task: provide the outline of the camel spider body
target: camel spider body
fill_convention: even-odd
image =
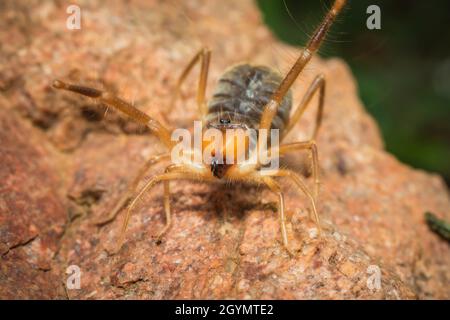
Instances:
[[[315,31],[297,60],[284,78],[269,68],[244,64],[237,65],[229,69],[220,79],[212,98],[208,103],[205,98],[206,85],[211,54],[209,49],[202,49],[193,58],[181,74],[177,83],[174,99],[179,95],[183,82],[196,64],[200,63],[200,74],[197,92],[197,103],[204,129],[213,128],[222,131],[232,128],[268,130],[279,129],[281,138],[285,137],[300,119],[315,93],[319,95],[318,110],[312,137],[307,141],[277,145],[277,154],[281,155],[295,151],[306,150],[311,154],[314,189],[310,192],[300,176],[291,170],[279,169],[263,174],[259,161],[229,162],[230,153],[235,157],[239,156],[235,148],[228,148],[227,142],[212,151],[213,158],[210,163],[200,163],[184,158],[183,162],[169,165],[164,173],[154,176],[133,198],[139,182],[152,165],[171,158],[170,152],[151,157],[146,163],[129,186],[127,191],[117,204],[108,217],[97,224],[103,224],[113,220],[121,209],[129,203],[121,231],[118,247],[119,250],[124,242],[125,233],[132,210],[141,196],[161,181],[164,186],[164,207],[166,218],[166,225],[157,235],[159,241],[171,225],[170,192],[170,181],[181,179],[189,179],[205,181],[225,180],[234,182],[239,181],[265,185],[278,196],[280,226],[283,244],[287,251],[292,254],[289,248],[285,220],[284,196],[278,182],[273,178],[286,177],[309,199],[315,222],[320,233],[320,222],[316,207],[316,201],[319,189],[319,177],[318,154],[315,139],[322,120],[325,88],[325,78],[321,75],[317,76],[308,89],[303,99],[291,115],[292,99],[290,88],[312,56],[317,51],[327,32],[338,14],[345,5],[346,0],[335,0],[334,4]],[[171,132],[159,122],[111,93],[87,87],[69,84],[55,79],[52,87],[70,91],[93,98],[127,115],[137,122],[148,127],[170,151],[176,143],[171,140]],[[274,154],[274,146],[270,146],[269,154]],[[266,138],[258,135],[257,142]],[[249,144],[244,151],[249,153]]]

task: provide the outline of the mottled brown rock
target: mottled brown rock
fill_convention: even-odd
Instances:
[[[327,80],[325,117],[318,141],[322,182],[319,209],[324,225],[323,238],[317,237],[315,226],[307,217],[308,202],[286,184],[289,240],[297,255],[291,259],[281,245],[275,197],[265,189],[240,185],[229,187],[184,181],[172,185],[173,227],[159,246],[153,239],[164,223],[161,186],[154,188],[137,207],[130,222],[124,247],[116,256],[107,254],[116,243],[123,216],[102,228],[92,225],[95,220],[108,214],[142,163],[151,155],[163,151],[156,139],[130,122],[84,98],[53,90],[48,86],[55,77],[114,90],[157,118],[170,102],[177,74],[199,48],[206,45],[213,51],[208,93],[227,66],[243,61],[264,64],[286,73],[299,51],[278,43],[262,23],[260,15],[252,1],[136,1],[131,5],[125,1],[108,2],[108,7],[101,1],[81,1],[82,30],[65,30],[67,2],[6,2],[0,12],[0,21],[9,25],[0,29],[2,52],[0,56],[1,190],[0,205],[0,298],[59,298],[82,299],[117,298],[159,299],[167,298],[385,299],[450,298],[450,245],[428,230],[423,218],[425,210],[449,220],[450,202],[447,190],[440,177],[409,168],[384,151],[378,128],[362,106],[350,70],[343,61],[313,59],[294,87],[294,100],[299,101],[314,76],[323,72]],[[191,125],[196,116],[195,97],[196,77],[191,75],[184,89],[185,100],[178,102],[170,119],[175,127]],[[314,114],[311,110],[288,137],[290,141],[306,139],[311,131]],[[78,264],[82,273],[80,290],[66,289],[66,267]],[[381,270],[381,289],[370,289],[367,284],[376,267]],[[291,167],[303,173],[305,160],[295,155],[285,160]],[[164,164],[150,170],[148,177],[163,170]]]
[[[55,172],[54,161],[58,157],[52,158],[52,153],[46,146],[45,137],[36,129],[16,117],[13,110],[10,114],[4,110],[5,106],[0,103],[0,156],[1,162],[0,179],[1,183],[0,198],[0,298],[54,298],[57,292],[62,290],[60,277],[51,273],[53,259],[60,245],[60,240],[64,231],[66,214],[60,180]]]

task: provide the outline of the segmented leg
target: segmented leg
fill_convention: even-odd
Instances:
[[[171,216],[170,199],[170,188],[169,181],[164,181],[164,206],[166,223],[162,230],[157,234],[157,240],[158,244],[160,242],[163,235],[170,229],[172,222]]]
[[[318,152],[315,140],[322,121],[325,89],[325,80],[323,76],[318,75],[308,89],[301,102],[292,116],[283,136],[286,136],[290,130],[294,127],[295,123],[299,120],[308,106],[315,92],[319,92],[318,112],[317,113],[315,125],[311,140],[304,142],[299,142],[286,144],[279,147],[279,154],[281,155],[294,150],[308,150],[311,152],[312,164],[312,173],[315,185],[314,190],[314,198],[316,202],[318,196],[320,183],[319,174]]]
[[[268,130],[270,129],[274,117],[277,113],[280,106],[281,102],[292,85],[306,65],[311,59],[313,55],[319,48],[329,29],[339,13],[345,5],[346,0],[335,0],[334,4],[327,14],[322,22],[317,28],[310,39],[302,53],[280,84],[277,90],[275,91],[270,100],[265,106],[260,120],[259,129]],[[295,184],[310,200],[315,219],[319,232],[321,232],[320,222],[315,205],[315,201],[318,191],[318,169],[317,152],[314,143],[309,142],[303,145],[298,144],[296,148],[309,148],[313,154],[314,160],[313,169],[315,177],[315,188],[314,195],[311,195],[306,186],[297,174],[288,170],[277,170],[269,174],[273,176],[282,176],[290,178]],[[319,98],[319,110],[313,135],[315,138],[322,118],[323,102],[324,82],[319,76],[312,85],[303,102],[296,111],[291,121],[288,125],[288,129],[286,133],[290,130],[295,122],[300,118],[313,94],[317,88],[322,92]],[[238,168],[234,174],[239,174],[248,173],[257,168],[248,163],[245,163]],[[292,148],[292,146],[284,146],[284,152]],[[260,145],[261,139],[261,134],[258,138],[258,145]]]
[[[307,196],[310,201],[314,218],[319,234],[321,234],[321,229],[320,220],[317,211],[314,198],[303,181],[302,180],[299,175],[292,171],[283,169],[271,171],[265,171],[250,169],[251,171],[246,167],[241,167],[237,166],[227,172],[227,177],[232,180],[237,181],[245,181],[258,184],[262,183],[268,186],[270,190],[277,194],[279,201],[279,207],[280,227],[282,236],[283,244],[287,251],[293,256],[293,252],[289,249],[288,243],[286,223],[286,218],[283,194],[279,185],[272,177],[284,177],[289,178],[300,191]]]
[[[299,175],[292,171],[283,169],[281,169],[271,173],[271,176],[285,177],[291,179],[294,183],[299,189],[303,193],[307,196],[310,201],[316,225],[320,235],[321,231],[321,228],[319,216],[317,212],[315,201],[313,196],[307,188],[307,187],[300,177]]]
[[[132,181],[127,188],[127,190],[123,196],[119,200],[109,215],[106,218],[93,222],[97,225],[103,225],[108,223],[114,220],[121,209],[125,207],[134,194],[139,183],[151,167],[159,162],[170,158],[170,154],[162,154],[156,155],[151,157],[138,172],[138,173]]]
[[[169,107],[169,113],[171,112],[174,105],[181,92],[181,87],[184,81],[188,75],[195,65],[199,62],[201,63],[201,67],[198,85],[197,96],[197,104],[202,120],[207,113],[207,107],[205,99],[206,87],[211,54],[210,50],[206,48],[203,48],[196,54],[185,68],[179,77],[176,86],[175,93],[173,96],[171,104]]]
[[[317,91],[319,96],[318,105],[318,109],[315,121],[315,125],[313,131],[312,138],[309,140],[315,140],[322,121],[323,113],[324,100],[325,90],[325,80],[323,75],[318,75],[313,81],[304,96],[302,100],[296,109],[294,113],[290,118],[289,122],[283,134],[283,137],[287,135],[298,121],[300,120],[304,112],[309,105],[312,98]]]
[[[312,174],[314,182],[314,194],[313,192],[314,199],[316,202],[319,192],[320,183],[319,172],[319,166],[318,153],[316,143],[313,139],[310,141],[302,142],[298,142],[281,145],[279,148],[279,156],[293,151],[300,150],[307,150],[311,152],[312,168]]]
[[[164,206],[166,223],[162,230],[157,234],[157,242],[159,243],[164,234],[170,229],[172,221],[171,217],[170,196],[170,181],[165,179],[164,184]],[[179,170],[177,171],[183,172],[184,165],[174,165],[174,164],[169,166],[165,169],[165,173],[173,172]]]
[[[330,27],[345,4],[347,0],[335,0],[334,4],[325,17],[321,24],[317,28],[310,39],[302,53],[283,80],[278,88],[273,95],[271,99],[265,107],[260,121],[259,129],[270,129],[272,121],[277,112],[281,102],[292,85],[313,55],[319,48],[327,33]]]
[[[120,111],[128,116],[138,123],[147,126],[159,139],[163,143],[170,149],[175,144],[171,140],[171,135],[168,129],[163,126],[160,122],[141,111],[129,103],[109,92],[98,90],[93,88],[70,84],[67,84],[59,80],[55,80],[53,83],[54,88],[73,92],[96,99],[100,102]]]
[[[141,199],[143,195],[161,181],[166,182],[173,180],[185,179],[198,180],[204,180],[208,181],[213,179],[213,178],[207,168],[195,168],[183,165],[174,165],[168,167],[165,173],[153,177],[141,190],[131,202],[127,210],[127,212],[123,222],[118,244],[115,252],[119,251],[124,241],[126,231],[132,211],[136,204]],[[170,201],[168,192],[169,190],[166,186],[165,189],[164,201],[166,216],[166,225],[158,235],[158,236],[162,236],[164,233],[170,226],[171,222],[171,218],[169,202]]]
[[[286,224],[285,205],[284,196],[278,183],[271,178],[267,177],[264,177],[263,180],[270,190],[277,194],[278,198],[278,209],[279,215],[280,227],[282,238],[283,245],[287,251],[291,256],[294,256],[294,254],[289,248],[288,244],[288,240]]]

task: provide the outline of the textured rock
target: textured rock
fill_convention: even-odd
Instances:
[[[318,238],[313,223],[307,219],[307,201],[285,185],[290,219],[288,226],[291,245],[298,253],[291,259],[281,247],[275,197],[265,189],[238,185],[230,187],[188,182],[174,183],[172,189],[173,227],[159,246],[152,237],[163,227],[162,187],[154,188],[135,210],[128,229],[126,243],[118,255],[107,254],[116,242],[123,216],[100,229],[92,221],[108,214],[142,163],[151,155],[163,151],[154,137],[130,122],[84,98],[52,90],[49,85],[55,77],[107,88],[136,103],[138,107],[158,117],[170,101],[177,75],[194,53],[203,45],[209,46],[213,52],[208,92],[228,65],[244,61],[265,64],[285,73],[299,51],[277,43],[261,22],[261,18],[252,1],[173,1],[113,2],[107,7],[99,1],[80,2],[82,13],[82,30],[65,30],[66,4],[49,2],[8,2],[0,12],[2,23],[10,24],[0,32],[3,53],[0,57],[1,188],[0,225],[0,298],[102,298],[194,298],[363,299],[450,298],[450,250],[448,244],[428,229],[422,217],[426,210],[449,220],[450,199],[440,177],[409,168],[384,151],[378,128],[362,107],[349,68],[340,60],[313,60],[294,87],[294,100],[299,101],[315,74],[324,73],[328,81],[324,123],[318,139],[322,182],[319,210],[325,227],[323,238]],[[185,100],[178,102],[170,119],[174,126],[190,126],[196,117],[195,98],[196,77],[191,76],[185,86]],[[311,130],[314,112],[309,112],[287,139],[291,141],[304,140]],[[80,290],[65,289],[66,267],[78,264],[82,273]],[[381,272],[381,289],[370,289],[366,284],[378,266]],[[285,160],[290,166],[306,174],[304,163],[295,155]],[[148,177],[163,170],[163,164],[150,171]]]
[[[53,298],[60,287],[61,279],[50,272],[52,260],[59,248],[60,240],[63,233],[66,214],[61,186],[52,166],[56,158],[51,158],[52,153],[46,147],[43,135],[36,131],[34,135],[30,135],[35,129],[19,120],[15,115],[6,113],[1,104],[0,113],[0,147],[1,161],[0,180],[2,184],[0,192],[0,298]]]

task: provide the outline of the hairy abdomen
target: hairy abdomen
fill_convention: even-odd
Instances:
[[[247,64],[241,64],[233,67],[226,71],[219,80],[213,95],[208,104],[208,112],[206,123],[212,125],[220,122],[221,119],[229,120],[233,123],[238,123],[243,124],[250,128],[258,129],[264,106],[268,103],[272,95],[278,87],[282,79],[281,75],[268,67],[260,66],[254,66]],[[288,121],[292,103],[292,95],[290,91],[284,98],[280,107],[272,122],[272,128],[279,129],[281,134]]]

